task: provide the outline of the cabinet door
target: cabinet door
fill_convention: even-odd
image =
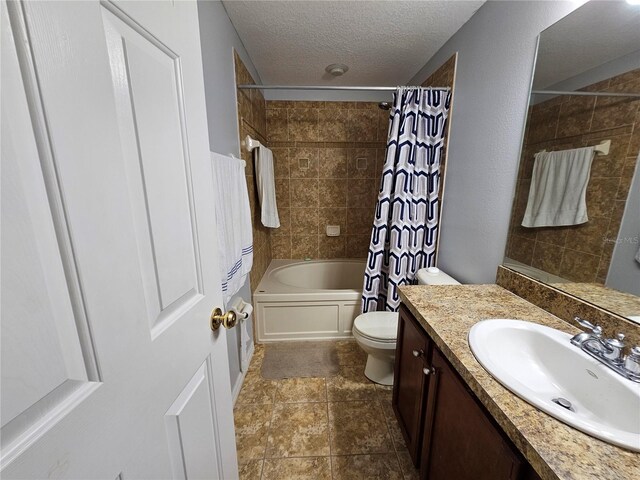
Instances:
[[[489,419],[483,408],[446,360],[438,349],[434,347],[432,357],[432,372],[424,426],[421,469],[421,478],[432,480],[503,480],[519,478],[521,467],[520,457],[513,451],[511,445],[503,437],[499,429]]]
[[[427,379],[423,372],[425,362],[430,356],[430,339],[405,306],[401,305],[399,316],[394,378],[393,398],[392,403],[412,459],[415,465],[419,465],[420,444],[422,428],[422,421],[426,396]]]

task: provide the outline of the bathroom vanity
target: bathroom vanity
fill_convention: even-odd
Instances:
[[[614,446],[582,433],[542,412],[503,387],[477,362],[469,347],[467,338],[470,328],[480,320],[490,318],[519,318],[551,327],[572,334],[579,332],[575,327],[497,285],[463,285],[459,286],[405,286],[400,291],[403,302],[399,318],[393,398],[393,406],[410,453],[422,479],[466,479],[627,479],[637,476],[640,463],[640,454]]]

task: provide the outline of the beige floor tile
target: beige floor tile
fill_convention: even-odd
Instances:
[[[405,444],[403,435],[394,412],[392,405],[391,400],[384,399],[379,401],[380,402],[387,424],[391,438],[396,448],[400,447],[404,447]]]
[[[329,433],[326,403],[302,403],[298,404],[275,404],[274,412],[268,437],[266,457],[321,456],[329,455]]]
[[[375,384],[375,387],[377,395],[380,400],[387,400],[391,402],[393,394],[393,387],[391,386],[385,386],[377,384]]]
[[[274,403],[274,398],[277,387],[277,381],[263,379],[261,376],[253,373],[248,373],[244,380],[244,382],[237,400],[236,405],[259,404],[269,404]]]
[[[403,476],[395,453],[390,453],[386,454],[362,455],[338,456],[331,457],[334,480],[384,479],[387,480],[402,480]]]
[[[265,350],[265,345],[263,344],[254,344],[254,353],[252,359],[256,359],[260,358],[261,360],[264,356]]]
[[[329,457],[311,457],[309,458],[289,458],[267,459],[264,464],[262,480],[331,480],[331,466]]]
[[[371,400],[376,399],[376,392],[375,385],[364,376],[364,371],[363,367],[341,366],[338,376],[327,378],[327,392],[329,401],[333,402],[338,401],[348,401]]]
[[[234,420],[236,432],[236,443],[239,463],[245,463],[250,460],[263,458],[266,448],[267,438],[273,407],[272,405],[246,405],[235,410],[234,415]]]
[[[392,452],[393,448],[382,409],[378,400],[363,402],[345,402],[329,403],[329,420],[331,440],[331,450],[333,455],[354,454],[385,453]]]
[[[263,466],[263,460],[253,460],[243,464],[239,464],[238,468],[239,470],[239,480],[260,480],[261,478]]]
[[[364,367],[368,355],[360,347],[355,340],[348,340],[346,341],[340,341],[336,342],[336,348],[338,356],[339,365],[350,366],[360,366]]]
[[[325,378],[292,378],[279,381],[275,399],[276,403],[298,403],[321,402],[327,402]]]
[[[397,454],[400,466],[405,480],[419,480],[419,473],[418,469],[414,466],[409,453],[405,446],[397,449]]]

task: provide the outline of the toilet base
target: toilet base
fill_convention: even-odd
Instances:
[[[382,358],[373,356],[374,355],[369,354],[367,360],[364,375],[370,380],[376,383],[387,386],[392,386],[394,377],[394,368],[393,355],[390,359],[388,355]]]

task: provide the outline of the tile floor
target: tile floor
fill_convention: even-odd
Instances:
[[[263,379],[260,373],[265,348],[258,344],[234,410],[240,478],[246,480],[297,479],[387,479],[391,480],[418,479],[418,474],[412,464],[391,406],[391,388],[377,385],[369,381],[363,374],[366,356],[354,341],[337,341],[340,370],[338,376],[325,378],[292,378],[278,381]]]

